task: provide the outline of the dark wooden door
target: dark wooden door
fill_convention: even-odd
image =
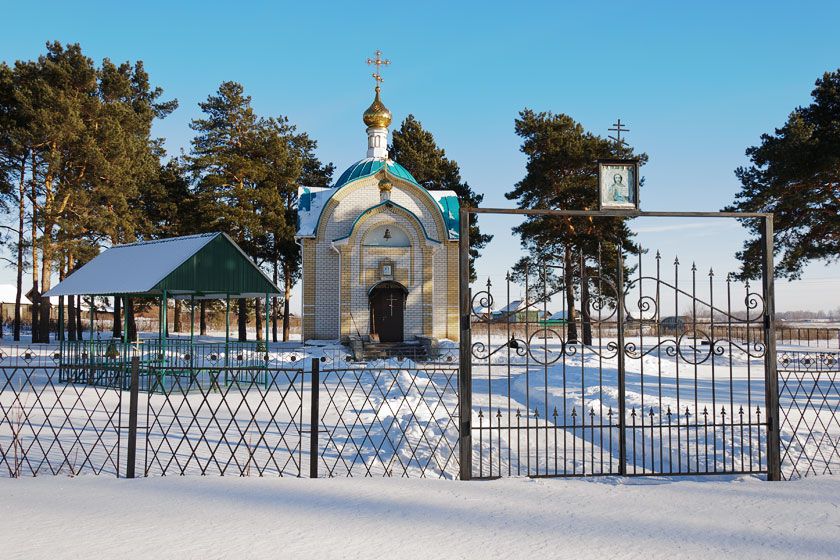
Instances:
[[[381,342],[400,342],[404,340],[403,333],[405,301],[406,295],[404,290],[400,285],[387,284],[375,288],[370,297],[370,305],[372,332],[378,335]]]

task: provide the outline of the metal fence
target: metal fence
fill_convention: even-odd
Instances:
[[[122,412],[124,393],[87,383],[67,383],[62,378],[62,371],[58,364],[58,356],[53,352],[41,352],[27,348],[6,348],[0,349],[0,476],[18,477],[44,475],[119,474],[124,456],[122,432],[124,416]],[[121,371],[112,371],[114,376],[120,375]]]
[[[416,363],[407,359],[357,364],[334,352],[313,361],[311,348],[289,351],[254,366],[225,367],[142,366],[138,358],[133,368],[97,365],[94,372],[115,382],[104,384],[86,375],[69,375],[55,348],[5,348],[0,349],[0,476],[105,474],[115,476],[160,475],[459,477],[460,373],[458,362]],[[474,363],[473,453],[475,477],[620,474],[620,433],[624,433],[626,475],[765,472],[767,468],[767,425],[762,403],[762,372],[750,373],[746,366],[731,376],[727,365],[717,376],[695,376],[691,365],[680,375],[681,389],[676,392],[677,375],[650,367],[626,379],[631,395],[649,394],[653,401],[626,401],[624,423],[618,421],[618,403],[612,401],[618,380],[616,369],[562,368],[563,357],[557,357],[559,386],[544,385],[545,356],[552,339],[535,339],[529,348],[507,345],[495,354],[491,376]],[[782,470],[786,479],[840,472],[840,351],[782,351],[777,354]],[[545,406],[543,398],[523,407],[500,401],[498,395],[534,395],[562,387],[564,381],[571,400]],[[605,357],[577,345],[582,363],[601,364]],[[714,407],[692,401],[714,399]],[[681,397],[680,406],[667,401]]]
[[[780,352],[778,357],[781,421],[782,459],[782,473],[785,478],[792,479],[815,475],[840,473],[840,352]]]
[[[320,369],[317,361],[313,364],[312,425],[316,427],[311,436],[311,457],[316,457],[318,462],[312,464],[311,476],[381,476],[457,478],[459,469],[457,460],[458,430],[458,366],[436,364],[419,365],[406,358],[401,365],[371,364],[365,367],[331,367]]]
[[[275,367],[238,367],[217,369],[181,368],[174,373],[163,368],[152,368],[149,373],[151,385],[145,397],[144,475],[190,474],[302,476],[302,425],[304,380],[303,369],[287,369]]]

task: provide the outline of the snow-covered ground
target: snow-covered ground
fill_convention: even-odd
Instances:
[[[755,478],[686,480],[682,479],[509,479],[479,482],[457,482],[441,480],[346,479],[296,479],[217,477],[172,477],[129,480],[84,476],[0,479],[0,556],[5,559],[124,558],[291,558],[389,560],[431,559],[698,558],[718,559],[837,558],[840,547],[840,477],[818,477],[787,483],[768,483]]]

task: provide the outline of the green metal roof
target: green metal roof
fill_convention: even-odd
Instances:
[[[223,233],[209,233],[122,245],[109,248],[73,273],[46,294],[50,296],[73,295],[160,295],[166,290],[170,296],[187,295],[202,297],[254,297],[267,294],[280,294],[279,290],[230,237]]]
[[[365,158],[353,164],[344,171],[335,184],[334,188],[338,188],[357,179],[375,174],[384,166],[385,160],[374,158]],[[387,171],[391,174],[414,184],[420,186],[411,173],[395,161],[390,160],[386,161],[388,166]]]
[[[166,290],[171,293],[183,292],[206,294],[257,295],[282,293],[253,262],[232,239],[225,234],[219,232],[203,248],[190,257],[158,283],[155,287],[158,291]]]

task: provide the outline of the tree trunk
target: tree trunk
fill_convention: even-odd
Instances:
[[[200,336],[207,336],[206,308],[206,300],[201,300],[199,305],[200,313],[199,328],[199,332]]]
[[[78,296],[76,299],[76,322],[77,336],[77,340],[83,340],[83,330],[82,313],[81,309],[82,305],[82,297]]]
[[[134,302],[133,298],[127,298],[125,313],[128,320],[128,341],[137,341],[137,329],[136,318],[134,308]]]
[[[75,296],[69,294],[68,298],[67,311],[67,339],[70,341],[77,341],[76,319],[75,321],[76,313],[76,309]]]
[[[567,335],[569,343],[577,343],[578,337],[575,308],[574,286],[572,281],[573,275],[573,267],[572,256],[570,248],[566,247],[564,250],[564,277],[565,292],[567,303]]]
[[[182,304],[181,300],[175,298],[174,303],[174,308],[173,315],[174,313],[173,321],[174,319],[173,330],[174,332],[178,333],[182,332],[181,310]]]
[[[277,296],[272,296],[271,301],[271,310],[272,332],[272,339],[275,344],[278,340],[278,319],[277,315],[278,305],[278,300]],[[273,281],[276,287],[278,280],[278,261],[275,259],[273,263]]]
[[[262,341],[263,337],[263,324],[261,298],[255,298],[256,339],[258,341]]]
[[[284,263],[283,267],[284,275],[284,292],[283,325],[283,341],[288,341],[290,334],[290,305],[289,303],[291,295],[291,271],[288,264]]]
[[[581,267],[581,309],[580,311],[583,335],[583,345],[592,346],[592,332],[590,306],[590,294],[589,281],[586,275],[585,262]]]
[[[39,342],[44,343],[50,343],[51,312],[51,304],[49,298],[43,297],[42,296],[39,310],[40,312],[40,322],[39,320],[40,335]]]
[[[51,288],[51,279],[54,247],[52,236],[55,225],[54,191],[54,175],[49,165],[44,181],[44,199],[43,212],[44,228],[42,237],[40,283],[42,292],[46,293]],[[51,306],[49,298],[41,298],[39,309],[40,315],[39,328],[40,334],[38,342],[49,343]]]
[[[31,292],[31,329],[32,333],[31,338],[32,342],[36,343],[40,341],[40,293],[38,289],[38,281],[34,280]],[[37,268],[37,264],[33,266]]]
[[[246,299],[240,298],[238,301],[238,339],[242,342],[247,341],[247,306]]]
[[[18,232],[17,261],[16,288],[14,315],[13,337],[14,341],[20,341],[21,319],[21,306],[23,279],[24,257],[24,237],[25,215],[25,182],[26,156],[24,156],[21,162],[19,188],[19,209]]]
[[[113,338],[118,339],[122,339],[122,321],[121,298],[115,295],[113,305],[113,319],[112,332]]]
[[[38,278],[38,266],[37,223],[38,217],[37,200],[37,157],[33,157],[31,163],[32,169],[31,192],[32,207],[31,218],[31,239],[32,261],[32,277],[33,283],[31,303],[31,314],[32,318],[31,329],[32,333],[31,338],[32,342],[36,342],[40,339],[39,322],[40,315],[38,307],[39,303]]]

